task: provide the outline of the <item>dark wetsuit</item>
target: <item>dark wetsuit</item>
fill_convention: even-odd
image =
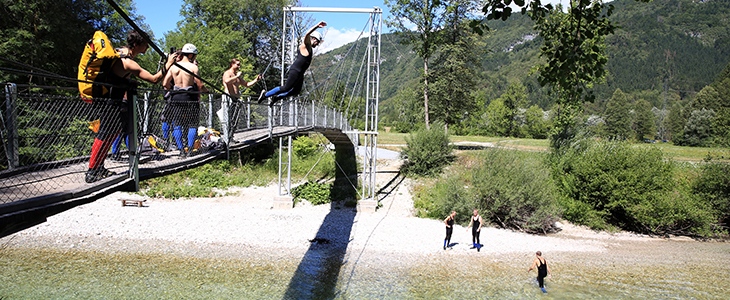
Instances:
[[[474,247],[480,247],[480,231],[477,231],[481,225],[479,220],[479,216],[472,216],[472,236]]]
[[[299,94],[303,86],[304,76],[305,71],[309,68],[313,56],[310,49],[309,56],[303,56],[298,47],[297,52],[297,56],[294,62],[289,69],[287,79],[284,85],[275,88],[266,92],[265,97],[273,97],[274,102],[286,97],[295,96]]]
[[[449,218],[446,222],[448,226],[446,228],[446,236],[444,240],[444,247],[446,247],[450,245],[450,242],[453,231],[453,226],[455,222],[454,218],[450,217]]]
[[[538,257],[539,264],[537,267],[537,274],[538,272],[537,279],[540,288],[544,288],[544,279],[547,275],[548,274],[547,269],[547,263],[544,257],[541,261]]]

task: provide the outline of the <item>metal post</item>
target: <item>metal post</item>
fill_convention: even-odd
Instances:
[[[147,133],[149,132],[148,126],[149,122],[149,118],[150,114],[145,112],[148,112],[149,110],[149,98],[150,92],[148,91],[144,93],[144,106],[143,104],[144,110],[142,111],[146,113],[144,113],[144,117],[143,128],[142,132],[146,134]]]
[[[213,122],[212,118],[213,114],[213,96],[212,94],[208,94],[208,109],[207,128],[211,128],[213,127],[212,122]]]
[[[19,147],[17,123],[17,113],[15,109],[18,96],[17,91],[17,84],[9,83],[5,85],[6,101],[6,107],[5,126],[7,130],[8,136],[7,135],[6,153],[8,161],[8,169],[11,170],[20,166],[19,159]]]
[[[133,95],[132,108],[132,125],[131,132],[129,132],[129,177],[134,180],[134,190],[135,192],[139,191],[139,170],[138,166],[140,157],[139,158],[141,149],[140,149],[138,131],[138,111],[137,94]]]

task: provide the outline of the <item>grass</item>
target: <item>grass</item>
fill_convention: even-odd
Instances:
[[[657,143],[653,144],[641,143],[636,143],[635,147],[658,147],[664,154],[668,158],[674,161],[699,162],[704,161],[709,158],[715,161],[730,162],[730,148],[719,148],[697,147],[677,146],[670,143]],[[491,143],[495,146],[527,151],[549,151],[549,141],[546,139],[534,139],[499,137],[469,136],[461,136],[453,135],[450,136],[452,143],[461,142],[470,142]],[[378,136],[378,141],[379,145],[385,145],[384,148],[392,150],[398,150],[406,144],[406,137],[410,134],[404,133],[380,132]]]

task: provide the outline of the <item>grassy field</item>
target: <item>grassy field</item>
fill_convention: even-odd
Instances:
[[[696,147],[677,146],[670,143],[636,143],[635,147],[657,147],[664,153],[667,158],[677,161],[697,162],[705,160],[709,158],[715,161],[719,161],[730,162],[730,148],[718,148]],[[550,142],[546,139],[530,139],[476,136],[459,136],[453,135],[449,137],[453,143],[463,142],[490,143],[495,146],[527,151],[548,151]],[[378,144],[387,149],[394,150],[398,150],[406,144],[406,138],[410,134],[402,133],[380,132],[378,136]]]

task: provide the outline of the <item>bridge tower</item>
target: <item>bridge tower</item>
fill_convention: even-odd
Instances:
[[[354,139],[353,143],[358,143],[359,135],[363,136],[362,145],[364,151],[362,177],[359,178],[362,185],[358,210],[374,211],[377,205],[376,184],[376,173],[378,121],[380,77],[382,17],[382,9],[375,7],[367,9],[351,8],[334,8],[300,7],[288,6],[284,8],[281,56],[281,84],[284,85],[286,71],[296,57],[298,34],[297,29],[298,13],[344,13],[369,14],[368,27],[369,27],[368,44],[366,52],[367,58],[365,125],[364,131],[346,132]],[[291,144],[292,140],[291,136],[279,138],[279,196],[275,199],[291,199],[291,161],[292,153]],[[296,109],[295,101],[290,101],[290,110]],[[296,111],[289,114],[296,115]],[[269,110],[270,115],[273,110]]]

